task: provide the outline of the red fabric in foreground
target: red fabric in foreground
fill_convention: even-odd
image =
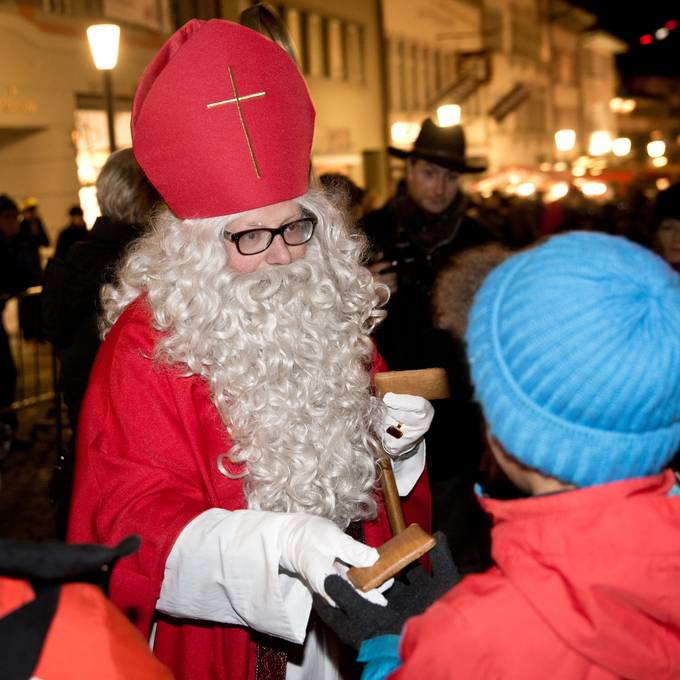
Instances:
[[[146,640],[111,602],[107,600],[97,587],[87,584],[72,583],[62,587],[58,606],[44,644],[34,676],[42,680],[144,680],[172,680],[172,674],[151,653]],[[33,600],[33,591],[29,583],[23,580],[0,577],[0,617]],[[6,649],[2,653],[12,653]]]

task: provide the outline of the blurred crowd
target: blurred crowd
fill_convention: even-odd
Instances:
[[[431,501],[432,529],[445,537],[456,567],[448,568],[447,588],[467,574],[484,572],[493,565],[491,515],[479,499],[480,490],[496,499],[512,500],[534,495],[535,488],[518,484],[502,463],[504,453],[494,449],[473,383],[468,355],[469,313],[486,276],[511,257],[564,232],[592,232],[624,237],[659,255],[674,269],[680,272],[680,182],[653,196],[641,191],[613,201],[595,201],[572,187],[564,197],[548,203],[539,192],[527,198],[495,192],[488,196],[465,194],[461,176],[485,171],[466,159],[462,128],[440,128],[426,121],[411,151],[390,149],[391,153],[405,161],[403,177],[386,203],[376,208],[368,192],[343,173],[322,173],[317,182],[323,193],[346,218],[350,231],[363,245],[364,261],[378,286],[387,315],[376,328],[372,337],[390,369],[398,371],[440,366],[446,370],[451,396],[433,403],[433,418],[427,434],[427,472]],[[130,148],[111,154],[97,181],[97,193],[102,215],[88,231],[79,205],[73,205],[52,249],[36,198],[29,198],[20,206],[6,194],[0,195],[0,305],[17,295],[22,338],[54,345],[60,360],[60,390],[68,410],[72,436],[55,469],[51,489],[58,512],[57,537],[65,538],[72,493],[76,439],[83,400],[100,342],[101,290],[116,285],[120,260],[145,232],[161,199],[140,168]],[[0,326],[0,423],[7,452],[21,449],[23,444],[17,437],[16,388],[17,371],[7,328]],[[287,248],[299,247],[309,240],[317,223],[305,215],[276,229],[249,229],[281,234]],[[354,622],[341,621],[319,601],[314,605],[342,639]],[[351,594],[336,585],[335,597],[344,607],[356,607]],[[263,250],[245,253],[236,233],[235,246],[240,257],[258,256],[274,243],[273,233]],[[309,232],[284,236],[283,230],[300,222]],[[408,607],[409,617],[418,613],[425,588]],[[41,294],[24,298],[21,293],[34,286],[41,286]],[[596,241],[595,245],[616,249],[616,241]],[[587,264],[590,253],[584,249],[575,256]],[[426,604],[444,594],[438,585]],[[575,239],[573,248],[592,243]]]

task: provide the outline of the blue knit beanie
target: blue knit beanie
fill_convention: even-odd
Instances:
[[[680,276],[656,255],[624,239],[597,233],[574,232],[554,237],[537,247],[517,254],[492,271],[477,294],[470,316],[467,338],[473,384],[491,431],[512,457],[546,475],[580,487],[658,473],[673,457],[680,443]]]

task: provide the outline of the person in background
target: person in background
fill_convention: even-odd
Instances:
[[[14,200],[5,194],[0,194],[0,446],[0,455],[5,454],[18,443],[16,435],[18,423],[16,412],[10,409],[16,398],[16,389],[17,371],[3,314],[7,300],[12,296],[22,292],[30,286],[32,281],[32,272],[29,260],[25,257],[18,237],[20,224],[18,207]]]
[[[659,193],[653,206],[650,228],[651,244],[653,249],[677,271],[680,272],[680,183],[675,183],[665,190]],[[680,450],[671,463],[672,470],[680,471]]]
[[[655,251],[669,263],[676,271],[680,271],[680,183],[676,183],[658,194],[653,210],[651,228],[652,245]]]
[[[376,548],[391,535],[377,485],[376,458],[391,455],[406,518],[430,530],[430,500],[424,468],[424,436],[432,416],[430,404],[417,396],[386,394],[384,402],[371,395],[371,372],[385,368],[372,343],[371,332],[381,317],[379,289],[360,261],[365,245],[320,190],[309,190],[309,168],[315,113],[301,72],[283,49],[257,32],[224,20],[190,21],[169,38],[144,72],[133,103],[132,133],[134,157],[166,203],[122,261],[113,283],[103,288],[101,327],[104,339],[94,364],[78,425],[76,473],[68,540],[114,543],[130,532],[142,536],[141,550],[119,565],[111,580],[111,597],[152,641],[154,652],[180,680],[340,679],[344,657],[336,637],[310,617],[312,592],[323,592],[324,576],[353,566],[369,566],[378,559]],[[390,434],[401,423],[401,438]]]
[[[365,210],[366,191],[360,187],[348,176],[341,173],[325,173],[319,176],[319,181],[322,187],[328,191],[331,195],[337,197],[340,202],[348,212],[351,221],[355,224],[363,217]]]
[[[47,248],[50,244],[40,212],[37,198],[29,197],[22,205],[19,233],[17,237],[18,245],[22,257],[26,259],[31,272],[30,286],[40,286],[43,282],[43,264],[41,252],[41,248]],[[22,337],[27,340],[43,340],[40,318],[41,295],[37,293],[22,297],[19,301],[19,315]]]
[[[67,407],[72,434],[68,447],[60,453],[50,485],[50,499],[56,507],[57,536],[64,539],[72,489],[75,444],[79,416],[91,369],[101,342],[98,327],[98,317],[101,311],[99,296],[102,285],[112,281],[115,268],[129,244],[147,229],[150,213],[161,199],[137,164],[131,149],[120,149],[109,156],[96,181],[97,198],[101,213],[90,231],[85,228],[80,207],[74,206],[75,223],[81,222],[83,226],[70,226],[60,237],[60,244],[68,233],[79,235],[82,230],[84,238],[73,241],[63,259],[58,257],[48,262],[43,290],[42,316],[45,335],[58,349],[60,361],[60,383],[63,400]]]
[[[45,285],[44,314],[57,321],[57,327],[50,331],[50,338],[60,350],[62,388],[71,426],[75,435],[81,405],[86,389],[90,371],[100,344],[98,318],[101,309],[99,295],[102,285],[111,282],[118,262],[130,243],[144,232],[148,225],[151,212],[161,199],[140,168],[131,148],[119,150],[110,155],[99,174],[96,183],[97,199],[101,213],[89,233],[83,226],[85,237],[73,243],[64,259],[64,267],[59,278],[49,278]]]
[[[454,358],[457,351],[450,336],[436,327],[433,317],[432,292],[437,277],[455,255],[465,250],[494,240],[491,232],[468,213],[469,202],[461,187],[462,175],[484,172],[486,166],[466,156],[465,132],[461,126],[439,127],[430,119],[426,119],[411,150],[388,149],[392,155],[406,160],[405,177],[394,196],[381,208],[366,215],[361,224],[369,239],[373,262],[371,269],[379,280],[391,288],[391,296],[387,306],[387,318],[376,330],[375,336],[378,349],[384,356],[391,370],[407,370],[442,366],[447,370],[451,395],[465,392],[465,386],[457,384],[460,377],[459,364]],[[451,427],[458,419],[456,399],[435,401],[435,416],[428,435],[428,471],[433,497],[433,527],[445,532],[457,563],[463,572],[481,570],[489,564],[483,535],[471,542],[460,538],[474,536],[483,524],[470,489],[463,493],[456,516],[457,530],[451,534],[451,486],[461,489],[469,482],[469,469],[479,457],[477,452],[467,450],[468,438]]]
[[[83,216],[83,211],[80,205],[73,205],[68,210],[69,223],[62,229],[58,237],[55,252],[55,257],[65,260],[70,249],[76,242],[85,240],[87,237],[87,228]]]
[[[420,615],[409,619],[409,602],[419,599],[418,588],[398,591],[397,601],[380,608],[366,602],[331,576],[325,588],[341,609],[316,603],[318,611],[348,640],[361,648],[360,659],[368,664],[364,676],[373,680],[492,678],[500,680],[571,680],[578,678],[653,680],[677,678],[680,667],[680,483],[667,465],[680,444],[680,275],[650,251],[621,237],[576,232],[551,238],[539,246],[512,256],[489,274],[475,299],[466,335],[473,382],[487,422],[489,445],[500,467],[527,498],[505,501],[486,497],[481,500],[494,520],[492,539],[495,565],[484,573],[467,576]]]
[[[434,324],[451,338],[451,354],[447,365],[456,387],[451,396],[452,404],[450,426],[455,435],[457,445],[462,454],[449,462],[453,469],[445,478],[448,489],[442,488],[440,496],[448,499],[448,514],[441,513],[447,520],[440,527],[448,538],[449,545],[477,545],[485,563],[490,565],[489,544],[489,533],[482,528],[490,526],[487,514],[483,513],[474,495],[474,486],[477,481],[493,491],[494,496],[515,497],[517,492],[494,462],[486,443],[485,426],[481,409],[474,396],[465,340],[469,314],[476,293],[489,273],[511,255],[513,251],[495,242],[467,249],[453,256],[447,266],[443,268],[434,284],[432,295]],[[470,572],[462,555],[457,557],[459,570],[464,573]],[[468,532],[466,536],[458,536],[463,530]]]
[[[31,265],[33,272],[33,276],[32,285],[39,285],[42,281],[42,262],[40,252],[40,248],[47,248],[50,244],[42,218],[39,211],[39,201],[34,197],[29,197],[24,202],[22,207],[18,239],[30,255]]]

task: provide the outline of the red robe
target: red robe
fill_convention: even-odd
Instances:
[[[114,544],[132,532],[142,537],[141,550],[117,564],[112,576],[110,598],[128,614],[145,635],[149,634],[163,578],[165,562],[180,532],[194,518],[210,508],[244,509],[246,504],[240,480],[227,479],[216,468],[216,456],[231,449],[227,433],[212,402],[206,382],[195,376],[183,378],[178,368],[158,365],[152,359],[158,334],[151,330],[150,313],[142,298],[129,306],[109,333],[98,354],[92,373],[79,425],[75,487],[69,527],[69,541]],[[256,676],[256,646],[249,628],[206,622],[197,624],[159,616],[153,652],[172,669],[178,680],[251,680]],[[429,532],[431,521],[429,488],[424,474],[403,505],[407,522],[417,522]],[[365,542],[375,547],[392,536],[382,506],[376,520],[363,524]],[[376,354],[374,370],[385,370],[384,362]]]

